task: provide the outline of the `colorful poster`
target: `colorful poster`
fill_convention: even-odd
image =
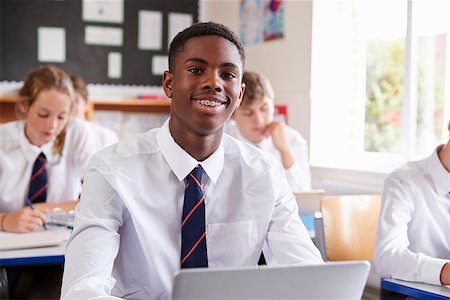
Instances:
[[[269,41],[284,38],[284,22],[285,0],[241,0],[240,9],[240,38],[244,45],[254,45],[265,41]]]

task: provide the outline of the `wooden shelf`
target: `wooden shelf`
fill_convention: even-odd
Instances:
[[[89,120],[93,119],[93,111],[116,111],[123,112],[146,113],[168,114],[170,111],[170,101],[166,99],[147,100],[127,99],[128,100],[114,101],[91,100],[89,103],[90,107],[87,116]],[[11,121],[16,119],[15,108],[16,97],[2,97],[0,100],[0,123]]]

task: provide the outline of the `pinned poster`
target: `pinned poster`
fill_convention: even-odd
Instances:
[[[41,62],[64,63],[66,59],[66,37],[64,28],[52,27],[38,27],[38,61]]]
[[[83,0],[82,5],[82,17],[83,21],[95,22],[118,23],[122,23],[124,18],[124,0]]]
[[[275,104],[274,111],[274,120],[281,121],[282,121],[286,124],[288,124],[288,118],[287,105],[283,104]]]
[[[241,40],[244,45],[253,45],[261,43],[265,41],[269,41],[284,38],[284,26],[285,4],[285,0],[241,0],[240,5],[240,18],[239,31]]]

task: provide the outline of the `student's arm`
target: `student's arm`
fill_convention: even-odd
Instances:
[[[76,208],[74,230],[68,242],[65,257],[65,263],[61,299],[70,300],[101,298],[102,299],[119,299],[109,295],[116,281],[112,276],[112,268],[119,249],[120,239],[118,230],[122,223],[122,214],[124,207],[117,194],[104,177],[97,170],[92,170],[87,173],[83,186],[82,199]]]
[[[285,170],[285,172],[289,185],[293,191],[303,191],[311,189],[311,178],[308,154],[308,146],[306,141],[299,133],[288,127],[281,122],[274,121],[270,126],[271,137],[275,147],[279,151]]]
[[[383,194],[383,200],[378,227],[376,247],[374,259],[374,263],[378,273],[381,277],[388,278],[393,278],[417,282],[423,282],[437,285],[441,284],[440,275],[443,267],[447,261],[442,259],[435,258],[419,253],[412,252],[409,248],[410,242],[408,238],[408,224],[412,218],[413,212],[415,208],[413,204],[412,198],[416,192],[407,184],[395,176],[391,175],[385,180]]]
[[[274,259],[268,264],[272,262],[278,264],[309,263],[318,263],[323,262],[320,252],[313,243],[306,228],[299,218],[298,211],[298,207],[294,195],[292,194],[283,174],[283,170],[281,167],[273,173],[277,186],[277,193],[278,195],[269,225],[267,237],[267,243]]]

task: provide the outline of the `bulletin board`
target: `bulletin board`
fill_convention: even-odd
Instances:
[[[161,85],[161,71],[167,67],[167,59],[169,40],[179,31],[198,20],[198,0],[192,0],[23,0],[0,0],[0,81],[22,81],[30,70],[42,65],[54,65],[71,74],[81,75],[88,83],[127,85]]]

